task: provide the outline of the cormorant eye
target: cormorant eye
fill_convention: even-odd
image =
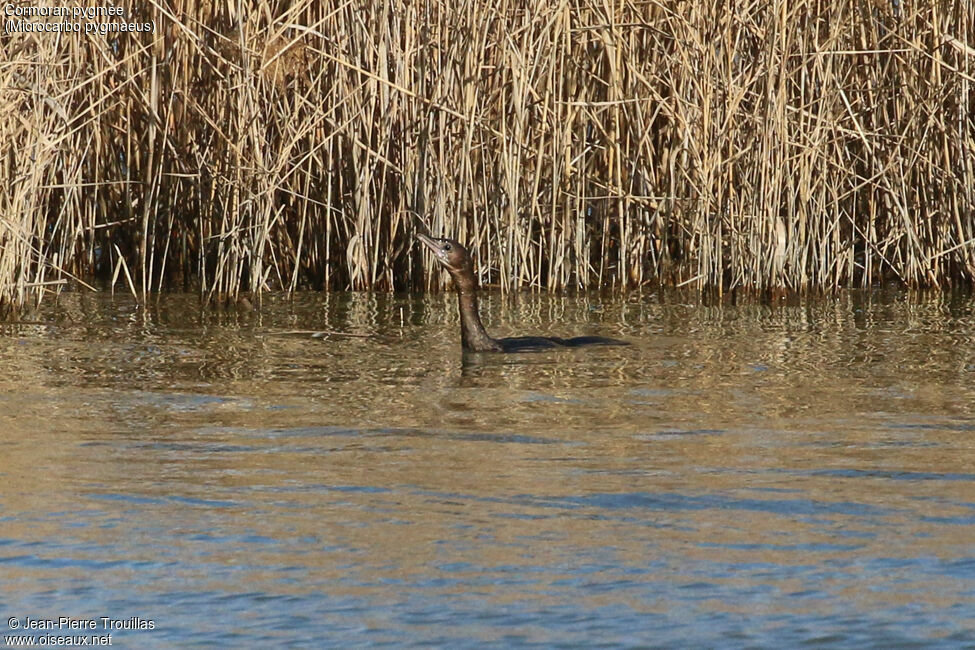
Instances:
[[[447,243],[445,243],[443,247],[443,250],[446,251],[450,251],[451,249],[451,244]]]

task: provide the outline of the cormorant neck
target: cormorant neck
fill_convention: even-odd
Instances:
[[[489,336],[482,324],[479,316],[476,279],[471,271],[467,273],[451,274],[458,291],[462,336],[462,345],[465,350],[473,352],[501,351],[502,347],[499,342]]]

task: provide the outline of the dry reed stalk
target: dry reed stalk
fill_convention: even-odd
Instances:
[[[0,40],[0,140],[6,191],[0,194],[0,305],[23,305],[78,279],[111,281],[120,268],[142,300],[155,290],[196,286],[207,300],[231,299],[268,290],[433,288],[446,281],[410,242],[408,210],[423,210],[432,229],[468,241],[479,259],[482,282],[511,290],[683,285],[721,290],[865,286],[891,278],[912,286],[946,286],[975,280],[975,93],[975,23],[963,3],[820,2],[730,4],[719,0],[600,2],[407,2],[365,3],[253,0],[232,4],[173,0],[132,5],[131,20],[153,20],[154,33],[94,35],[12,33]]]

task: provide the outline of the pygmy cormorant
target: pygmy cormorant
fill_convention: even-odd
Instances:
[[[418,232],[416,237],[431,250],[438,263],[449,272],[458,291],[463,350],[471,352],[520,352],[567,347],[576,347],[592,345],[628,345],[627,342],[599,336],[583,336],[566,339],[555,337],[544,337],[532,336],[495,339],[490,336],[483,327],[478,313],[477,282],[471,257],[466,248],[455,240],[444,238],[433,238]]]

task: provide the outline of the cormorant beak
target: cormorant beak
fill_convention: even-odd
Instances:
[[[443,265],[447,266],[446,256],[438,241],[422,233],[416,233],[416,237],[428,248],[429,248],[437,260]]]

